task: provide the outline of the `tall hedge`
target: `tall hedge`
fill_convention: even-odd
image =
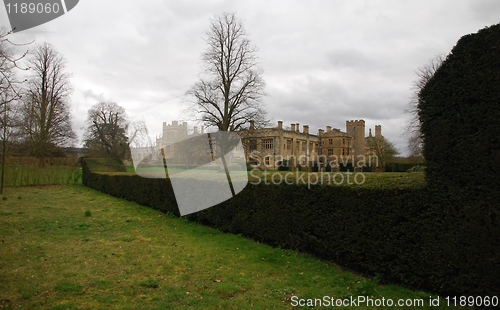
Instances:
[[[418,108],[424,145],[424,155],[427,165],[427,180],[430,186],[449,193],[451,197],[459,195],[461,200],[466,199],[474,204],[478,201],[497,205],[500,200],[500,23],[461,38],[433,77],[421,91]]]

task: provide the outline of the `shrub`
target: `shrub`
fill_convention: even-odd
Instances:
[[[425,166],[417,165],[418,166],[413,166],[413,167],[407,170],[407,172],[413,173],[414,172],[425,172],[426,167]]]
[[[413,163],[406,163],[396,162],[394,163],[386,163],[385,168],[385,172],[405,172],[415,166],[415,164]]]

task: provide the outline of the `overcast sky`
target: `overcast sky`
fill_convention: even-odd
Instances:
[[[247,1],[228,0],[171,1],[159,0],[135,1],[119,0],[81,0],[75,8],[63,16],[40,26],[12,35],[11,40],[20,43],[31,41],[51,43],[66,59],[74,91],[71,97],[71,106],[74,128],[81,138],[88,108],[99,101],[114,101],[125,108],[130,118],[145,117],[151,135],[160,134],[161,121],[183,120],[181,113],[186,107],[184,93],[197,81],[201,68],[201,55],[206,48],[203,38],[212,17],[223,12],[235,12],[243,21],[251,42],[258,47],[259,66],[263,69],[267,95],[264,99],[264,105],[273,121],[283,120],[286,127],[292,122],[310,126],[312,133],[328,125],[345,131],[345,120],[364,119],[368,129],[380,124],[384,136],[394,143],[404,155],[407,147],[402,131],[408,116],[404,112],[411,95],[411,84],[416,79],[415,70],[437,55],[447,55],[461,36],[500,22],[500,0],[453,0],[335,1],[331,0],[293,1]],[[9,26],[4,5],[0,9],[0,25]]]

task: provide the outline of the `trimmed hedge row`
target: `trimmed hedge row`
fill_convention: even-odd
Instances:
[[[425,189],[372,189],[356,187],[311,186],[309,190],[306,185],[249,185],[244,190],[233,198],[211,208],[186,216],[191,220],[212,226],[224,231],[242,235],[276,246],[297,249],[337,263],[352,269],[378,276],[384,281],[400,283],[445,294],[470,295],[497,295],[500,284],[500,212],[492,205],[470,206],[465,208],[457,198],[441,195],[431,196]],[[113,173],[93,173],[83,161],[84,185],[114,196],[134,201],[170,213],[179,214],[170,182],[165,179],[146,179],[133,174]]]
[[[420,92],[418,109],[424,145],[423,155],[426,159],[427,171],[427,180],[430,186],[446,189],[470,201],[484,200],[496,204],[500,199],[500,140],[499,136],[500,122],[500,23],[480,30],[476,33],[463,36],[449,54],[446,59]]]

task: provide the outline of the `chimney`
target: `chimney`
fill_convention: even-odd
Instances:
[[[303,127],[303,131],[305,134],[309,134],[309,126],[308,125],[304,125]]]
[[[296,131],[299,132],[300,132],[299,127],[299,123],[296,123]]]
[[[372,132],[370,127],[369,130],[369,137],[372,137]]]
[[[295,124],[291,124],[291,131],[295,131]]]
[[[255,125],[253,120],[251,120],[250,123],[250,130],[251,130],[255,129]]]
[[[375,128],[375,137],[379,137],[383,136],[381,134],[381,125],[376,125]]]
[[[283,127],[283,122],[282,121],[278,121],[278,129],[282,129]]]
[[[327,134],[329,132],[331,132],[331,126],[326,126],[326,130]]]
[[[325,130],[319,129],[318,132],[319,136],[323,135],[324,131]]]

